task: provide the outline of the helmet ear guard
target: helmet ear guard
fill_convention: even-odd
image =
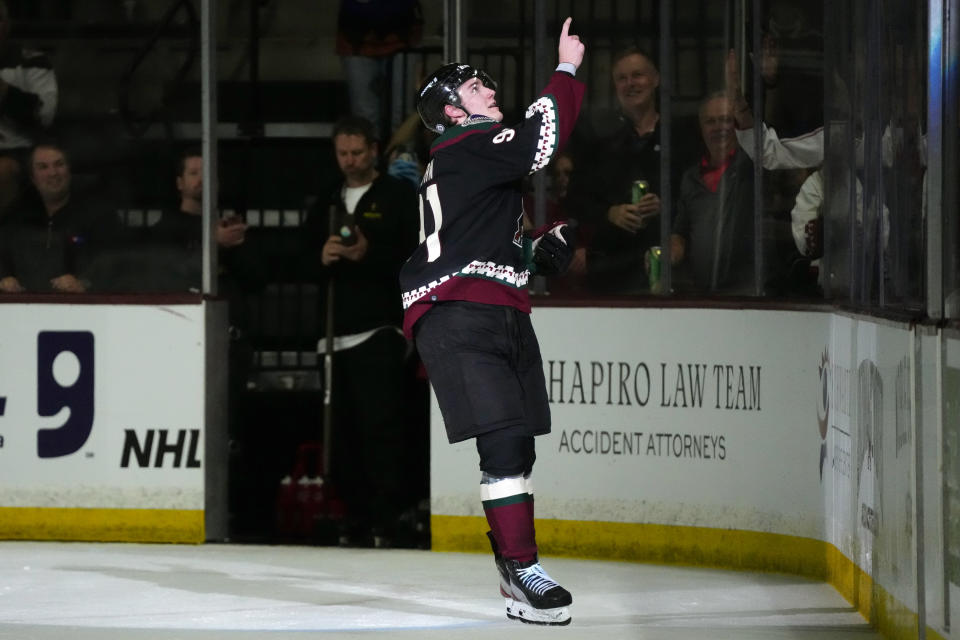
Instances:
[[[458,92],[459,88],[470,79],[476,77],[485,86],[496,91],[497,85],[486,72],[466,64],[458,63],[452,63],[443,66],[436,70],[421,87],[418,93],[417,108],[422,121],[427,128],[441,134],[449,125],[449,121],[444,109],[447,104],[463,109],[463,104]]]

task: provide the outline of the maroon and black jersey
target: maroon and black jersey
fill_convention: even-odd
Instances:
[[[556,71],[538,99],[528,107],[524,121],[511,128],[484,116],[472,116],[461,125],[452,127],[433,143],[431,157],[418,191],[420,211],[420,244],[401,270],[400,279],[404,311],[404,332],[411,338],[413,325],[435,302],[456,300],[512,306],[529,313],[530,305],[526,287],[530,275],[524,256],[522,241],[523,210],[521,188],[522,178],[546,166],[567,141],[578,115],[585,87],[568,73]]]

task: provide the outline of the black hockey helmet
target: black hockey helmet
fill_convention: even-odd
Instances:
[[[420,117],[428,129],[441,133],[446,129],[447,119],[444,112],[445,105],[450,104],[459,108],[463,108],[461,99],[457,91],[462,84],[475,77],[479,79],[484,86],[496,90],[497,85],[486,72],[463,63],[450,63],[441,67],[431,74],[421,87],[418,94],[417,107]]]

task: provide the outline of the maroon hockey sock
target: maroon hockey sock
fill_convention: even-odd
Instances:
[[[483,508],[489,525],[499,548],[501,555],[506,559],[528,562],[536,558],[537,552],[533,514],[533,495],[526,492],[521,478],[517,484],[513,478],[508,478],[489,485],[482,485]]]

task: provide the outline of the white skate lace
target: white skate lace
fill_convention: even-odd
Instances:
[[[524,569],[520,569],[517,573],[519,579],[526,588],[540,596],[555,587],[560,586],[545,572],[540,564],[537,563]]]

